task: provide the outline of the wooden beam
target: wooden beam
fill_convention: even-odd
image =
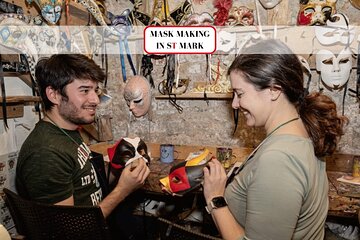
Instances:
[[[6,106],[7,118],[14,118],[23,117],[24,113],[24,105],[23,103],[21,104],[13,104]],[[1,109],[0,114],[0,119],[4,119],[2,110]]]
[[[34,102],[40,102],[41,100],[41,98],[37,96],[7,96],[6,99],[6,103],[17,103]],[[0,103],[3,103],[2,98],[0,98]]]

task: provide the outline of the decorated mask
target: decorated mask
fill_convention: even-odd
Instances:
[[[336,1],[338,0],[300,0],[301,3],[300,8],[297,19],[298,25],[325,25],[326,21],[336,12]]]
[[[131,10],[127,9],[123,11],[121,15],[115,15],[110,12],[108,12],[108,16],[111,22],[112,26],[114,26],[115,30],[119,32],[121,37],[126,37],[130,35],[132,26],[131,27],[131,22],[129,17],[130,13],[130,11]]]
[[[213,25],[214,20],[212,16],[208,13],[204,12],[205,13],[198,14],[196,13],[192,14],[185,20],[183,25],[188,26],[204,26]]]
[[[329,45],[339,43],[346,45],[347,45],[351,44],[355,37],[355,30],[354,28],[349,26],[349,20],[347,16],[343,14],[335,14],[330,18],[333,20],[327,20],[327,26],[319,26],[315,28],[315,33],[316,37],[321,44],[324,45]]]
[[[136,76],[129,77],[126,85],[124,91],[124,97],[129,108],[135,117],[139,117],[143,116],[147,114],[150,108],[151,104],[151,96],[150,85],[146,78],[140,75],[134,75]]]
[[[253,10],[250,9],[246,7],[242,6],[236,7],[238,6],[234,6],[230,8],[227,21],[225,23],[226,26],[246,26],[253,25],[254,23],[254,19]]]
[[[273,8],[281,2],[281,0],[259,0],[259,1],[264,8],[267,9],[271,9]]]
[[[143,159],[146,163],[150,164],[150,158],[148,154],[147,146],[143,140],[138,137],[133,138],[123,138],[112,147],[107,149],[108,154],[112,168],[116,170],[123,168],[133,162],[137,159]]]
[[[352,67],[352,61],[351,56],[352,58],[351,50],[348,48],[344,48],[336,57],[332,52],[328,50],[320,50],[316,55],[316,67],[317,71],[321,72],[321,77],[323,82],[329,87],[336,90],[340,88],[346,84],[349,78]]]
[[[41,14],[46,21],[51,24],[56,24],[60,18],[61,16],[62,7],[63,3],[63,0],[35,0],[36,5],[37,4],[41,11]],[[31,3],[32,1],[33,0],[28,0],[28,3]]]
[[[209,151],[210,150],[206,149],[202,151],[195,157],[186,161],[181,162],[172,167],[170,171],[169,175],[159,180],[162,186],[163,191],[167,192],[173,195],[183,196],[185,194],[200,187],[203,180],[203,169],[206,165],[209,159]]]

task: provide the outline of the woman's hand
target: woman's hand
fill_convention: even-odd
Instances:
[[[207,167],[204,168],[204,184],[203,182],[204,196],[207,204],[212,198],[213,198],[217,196],[224,196],[225,188],[227,177],[225,170],[219,161],[215,158],[213,158],[210,162],[209,160]]]

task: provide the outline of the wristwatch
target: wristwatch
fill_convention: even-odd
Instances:
[[[205,208],[208,213],[211,214],[211,212],[214,208],[215,209],[227,206],[228,205],[226,199],[224,197],[220,196],[216,197],[214,197]]]

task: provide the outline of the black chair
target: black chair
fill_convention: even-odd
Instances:
[[[17,230],[19,234],[24,235],[26,240],[81,240],[110,240],[111,236],[109,228],[100,208],[97,206],[64,206],[43,204],[32,201],[26,200],[10,190],[5,188],[4,190],[5,196],[5,201],[13,218]]]

